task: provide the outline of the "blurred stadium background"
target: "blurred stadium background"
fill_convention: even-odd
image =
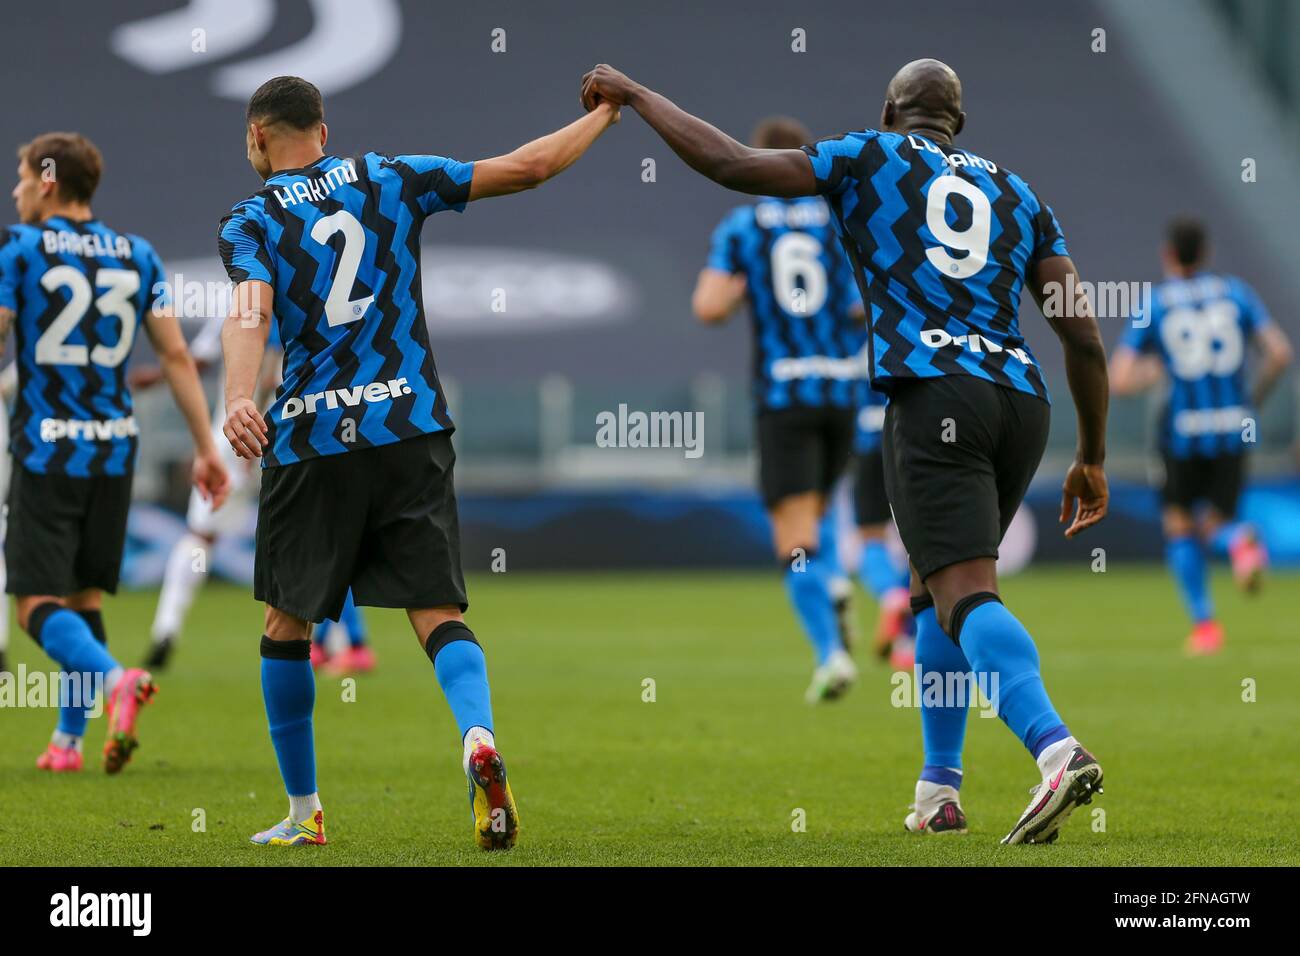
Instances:
[[[503,152],[576,116],[579,74],[607,60],[741,138],[767,113],[794,114],[821,136],[876,123],[885,83],[901,63],[924,54],[945,58],[963,77],[969,118],[962,146],[1015,168],[1054,206],[1085,279],[1128,283],[1159,279],[1157,248],[1169,217],[1195,213],[1210,224],[1216,266],[1250,281],[1294,340],[1300,340],[1294,234],[1300,203],[1293,172],[1300,160],[1300,5],[1282,0],[1108,0],[1054,5],[825,1],[806,8],[765,0],[701,4],[687,18],[642,5],[506,3],[436,12],[414,0],[367,0],[368,20],[342,19],[353,0],[160,0],[94,4],[52,0],[10,19],[0,40],[7,137],[15,145],[46,129],[78,129],[96,140],[107,161],[95,211],[109,222],[151,238],[182,285],[190,333],[215,306],[206,284],[223,282],[215,241],[217,219],[258,184],[243,155],[242,110],[248,93],[270,74],[302,73],[323,87],[333,151],[436,152],[468,160]],[[699,327],[688,302],[714,224],[740,200],[691,173],[631,114],[571,172],[541,191],[432,220],[424,232],[424,286],[431,336],[456,421],[466,569],[486,571],[494,548],[506,548],[511,569],[766,565],[767,529],[753,488],[748,329],[743,317],[721,330]],[[1098,532],[1069,545],[1048,529],[1075,434],[1057,344],[1030,302],[1022,319],[1057,400],[1052,440],[1013,549],[1046,560],[1084,559],[1098,546],[1112,558],[1156,559],[1160,553],[1150,433],[1159,395],[1113,405],[1110,451],[1115,514]],[[136,396],[143,428],[127,579],[154,584],[185,509],[188,437],[165,389]],[[1263,528],[1275,558],[1300,564],[1300,383],[1290,374],[1264,409],[1245,512]],[[704,412],[704,455],[690,460],[680,451],[597,448],[596,415],[626,404],[630,409]],[[226,540],[214,562],[218,572],[239,580],[252,574],[249,541]],[[1109,347],[1121,333],[1122,317],[1102,322]],[[793,29],[806,30],[807,53],[791,52]],[[655,159],[655,182],[642,181],[644,159]],[[1245,159],[1254,160],[1257,182],[1242,181]],[[492,310],[494,289],[505,290],[505,311]],[[72,28],[80,38],[74,57],[66,47]],[[133,361],[153,361],[143,343]]]

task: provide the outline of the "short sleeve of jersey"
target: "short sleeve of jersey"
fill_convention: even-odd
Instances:
[[[738,209],[727,215],[715,229],[712,235],[706,264],[708,268],[729,273],[742,272],[737,251],[745,209]]]
[[[1051,208],[1045,204],[1040,204],[1040,208],[1034,219],[1035,235],[1036,241],[1032,257],[1033,261],[1056,256],[1068,256],[1069,254],[1061,227]]]
[[[218,246],[223,265],[231,282],[238,283],[249,280],[273,283],[272,260],[267,249],[263,227],[245,206],[240,206],[221,220],[219,227]]]
[[[1156,305],[1150,296],[1143,296],[1132,310],[1131,320],[1124,330],[1119,341],[1119,345],[1140,352],[1153,352],[1157,345],[1155,314]]]
[[[169,285],[165,280],[165,270],[161,259],[153,247],[145,242],[140,258],[141,262],[142,276],[146,283],[144,301],[145,309],[165,309],[171,306],[171,297]],[[142,240],[133,240],[138,243]]]
[[[20,266],[19,257],[20,253],[17,236],[8,229],[0,229],[0,308],[6,308],[14,311],[18,309],[17,293],[20,279],[19,272]]]
[[[850,174],[850,162],[860,154],[866,142],[863,134],[846,134],[801,147],[810,159],[815,179],[817,192],[822,195],[836,195],[846,190],[853,178]],[[874,130],[866,133],[873,134]]]
[[[1243,328],[1249,336],[1253,336],[1271,322],[1271,317],[1266,307],[1253,288],[1239,279],[1233,279],[1231,283],[1235,296],[1239,303],[1241,310]]]
[[[448,210],[462,213],[468,201],[473,173],[474,164],[434,155],[402,155],[394,157],[393,161],[406,167],[409,186],[414,195],[416,205],[426,215]]]

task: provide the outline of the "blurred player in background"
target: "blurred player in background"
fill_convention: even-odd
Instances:
[[[162,265],[151,245],[141,237],[115,231],[94,216],[89,206],[103,170],[99,152],[87,138],[74,133],[47,133],[21,147],[14,197],[21,224],[0,232],[0,337],[15,328],[19,388],[11,422],[14,465],[8,496],[8,527],[4,542],[8,593],[16,595],[18,622],[68,674],[103,683],[108,724],[103,763],[109,774],[120,771],[137,745],[136,716],[156,691],[150,673],[138,668],[123,668],[108,652],[101,593],[116,591],[124,548],[138,435],[124,371],[139,326],[147,332],[195,442],[194,485],[220,507],[229,481],[208,425],[207,401],[178,322],[170,310]],[[61,706],[58,727],[36,766],[50,771],[74,771],[82,767],[82,739],[94,688],[83,686]]]
[[[9,450],[9,406],[17,393],[17,362],[11,362],[0,374],[0,502],[6,501],[12,472],[12,457]],[[4,607],[0,612],[0,675],[9,671],[7,656],[10,634],[8,597],[6,593]],[[5,509],[0,508],[0,545],[4,541],[7,518]],[[6,566],[0,553],[0,592],[2,592],[6,578]]]
[[[914,664],[914,646],[909,587],[910,574],[906,565],[900,566],[891,554],[888,543],[893,522],[885,481],[882,435],[886,406],[885,395],[873,389],[868,389],[865,402],[858,411],[854,443],[853,495],[855,519],[862,545],[859,575],[865,588],[873,595],[879,608],[875,647],[878,657],[888,657],[893,669],[910,671]]]
[[[835,236],[826,202],[815,196],[797,199],[766,198],[734,209],[714,231],[708,260],[693,294],[693,309],[701,322],[722,323],[747,298],[753,325],[753,394],[756,407],[761,496],[771,522],[775,553],[784,573],[788,595],[814,652],[814,675],[805,697],[811,704],[840,697],[858,677],[836,614],[835,580],[842,577],[835,541],[821,539],[834,525],[823,520],[829,496],[849,460],[856,412],[866,393],[866,369],[861,353],[865,335],[861,300],[846,258]],[[812,139],[805,126],[792,119],[776,116],[760,123],[752,137],[758,149],[795,149]]]
[[[1209,252],[1205,228],[1196,220],[1180,219],[1170,223],[1161,255],[1165,276],[1123,336],[1112,361],[1112,390],[1124,396],[1151,388],[1168,375],[1171,385],[1159,428],[1159,447],[1164,465],[1162,521],[1168,564],[1194,626],[1185,646],[1190,654],[1213,654],[1222,648],[1225,633],[1215,614],[1209,586],[1206,551],[1229,557],[1237,583],[1249,593],[1257,590],[1266,561],[1266,552],[1253,526],[1237,520],[1238,501],[1244,479],[1246,450],[1257,438],[1256,412],[1293,357],[1290,344],[1253,290],[1240,279],[1207,270]],[[1247,344],[1257,348],[1261,357],[1252,392],[1246,382]]]
[[[1101,788],[1103,769],[1069,732],[1045,692],[1035,642],[997,594],[997,548],[1036,470],[1046,444],[1050,414],[1045,382],[1017,326],[1021,293],[1027,283],[1064,347],[1067,375],[1078,417],[1078,447],[1064,484],[1061,516],[1070,537],[1102,520],[1109,502],[1103,463],[1108,392],[1105,352],[1086,296],[1071,297],[1062,312],[1047,304],[1053,290],[1081,288],[1056,217],[1023,180],[1002,166],[952,145],[965,123],[957,74],[935,59],[906,64],[889,82],[878,128],[849,132],[800,149],[747,147],[605,64],[584,76],[581,96],[588,109],[610,102],[633,108],[690,167],[725,187],[760,196],[825,196],[871,314],[869,342],[873,385],[889,394],[884,437],[885,475],[892,511],[914,571],[912,588],[919,668],[955,678],[971,672],[999,682],[992,696],[999,715],[1034,757],[1042,778],[1033,798],[1003,843],[1052,842],[1071,811]],[[940,706],[921,706],[925,758],[906,829],[921,833],[966,832],[966,819],[958,798],[968,698],[944,693]]]
[[[367,641],[367,631],[363,615],[356,604],[350,589],[338,619],[328,619],[313,628],[312,645],[310,660],[314,669],[320,669],[333,678],[356,673],[368,673],[374,670],[377,662],[373,651]],[[331,648],[343,645],[337,652],[332,652]]]
[[[226,370],[226,435],[241,457],[263,459],[255,560],[255,596],[266,603],[261,675],[270,732],[289,799],[287,818],[251,839],[261,845],[324,845],[324,814],[317,789],[312,719],[316,689],[310,661],[311,622],[340,615],[350,586],[357,604],[403,608],[434,670],[460,730],[476,843],[485,849],[508,848],[517,840],[518,813],[495,740],[485,657],[463,616],[468,604],[463,577],[453,473],[452,424],[429,344],[419,269],[419,235],[426,218],[441,211],[463,211],[468,202],[535,188],[573,164],[620,115],[609,105],[506,155],[467,164],[432,154],[391,156],[370,152],[345,158],[324,154],[328,134],[319,90],[304,79],[289,76],[270,79],[253,94],[246,111],[246,155],[265,185],[235,205],[219,226],[219,251],[235,290],[235,305],[222,333]],[[285,379],[264,419],[252,398],[270,324],[276,323],[285,352]]]

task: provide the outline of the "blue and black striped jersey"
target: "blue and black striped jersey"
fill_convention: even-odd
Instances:
[[[799,406],[856,408],[866,391],[865,322],[852,311],[862,305],[850,264],[835,235],[826,203],[816,196],[792,200],[771,198],[735,209],[720,223],[713,235],[707,264],[710,268],[745,276],[753,329],[753,396],[759,408],[771,410]]]
[[[19,386],[12,413],[10,446],[16,462],[31,472],[81,477],[130,474],[135,460],[138,431],[126,378],[127,362],[140,326],[152,308],[169,304],[162,263],[151,245],[139,236],[117,232],[95,218],[81,222],[55,216],[37,225],[17,225],[0,232],[0,306],[14,311]]]
[[[869,338],[873,386],[887,392],[895,379],[962,374],[975,376],[1048,400],[1042,375],[1018,327],[1019,302],[1028,270],[1037,259],[1068,254],[1061,230],[1052,212],[1019,176],[988,160],[951,145],[942,146],[916,134],[900,134],[867,129],[824,140],[804,148],[811,160],[818,191],[828,199],[834,220],[871,309]]]
[[[251,197],[236,204],[219,226],[219,251],[231,281],[261,280],[274,287],[273,313],[284,351],[283,380],[266,418],[270,438],[263,459],[264,468],[386,444],[453,427],[436,371],[424,316],[419,257],[420,230],[427,216],[446,209],[461,212],[468,200],[473,165],[437,156],[417,155],[388,156],[373,152],[350,158],[326,156],[306,168],[277,171]]]
[[[1159,357],[1170,375],[1171,386],[1158,437],[1162,450],[1176,458],[1203,457],[1242,453],[1245,424],[1252,414],[1245,376],[1246,344],[1270,321],[1267,311],[1251,287],[1235,277],[1202,273],[1189,278],[1167,280],[1155,285],[1147,303],[1136,311],[1131,325],[1125,331],[1120,344]]]

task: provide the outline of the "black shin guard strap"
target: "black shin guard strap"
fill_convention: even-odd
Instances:
[[[478,645],[478,641],[469,627],[463,621],[453,620],[444,622],[432,631],[425,644],[425,649],[431,663],[435,662],[437,654],[444,646],[455,641],[464,640]]]
[[[311,640],[290,640],[280,641],[272,640],[268,635],[263,635],[261,639],[260,650],[261,657],[269,659],[286,660],[310,660]]]
[[[40,635],[44,625],[49,616],[57,611],[64,609],[64,606],[54,601],[46,601],[34,608],[27,617],[27,632],[37,644],[43,646]]]
[[[953,607],[950,617],[948,632],[951,639],[960,646],[960,633],[965,620],[970,613],[977,607],[983,604],[991,602],[1001,603],[1000,595],[985,591],[967,595],[959,600]]]
[[[102,645],[107,646],[107,638],[101,610],[97,609],[91,610],[79,610],[77,612],[87,624],[96,640]]]
[[[927,609],[934,607],[934,601],[932,596],[928,593],[918,596],[914,595],[910,597],[910,605],[912,613],[914,617],[918,616]]]

